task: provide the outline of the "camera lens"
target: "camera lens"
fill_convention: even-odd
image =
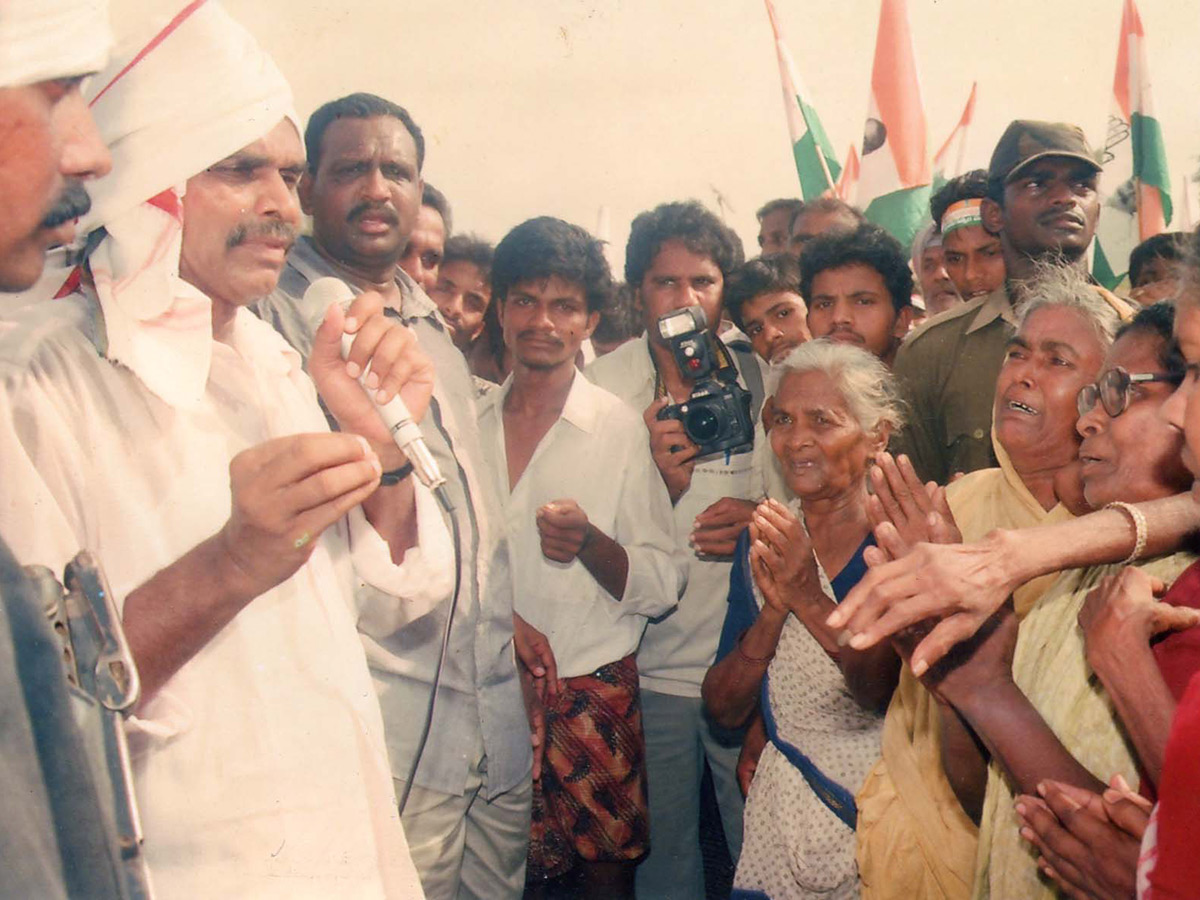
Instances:
[[[684,422],[686,431],[693,441],[698,444],[702,444],[712,441],[720,435],[721,423],[719,416],[709,408],[704,406],[700,406],[689,409]]]

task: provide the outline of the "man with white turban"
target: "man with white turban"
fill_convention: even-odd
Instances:
[[[379,296],[364,293],[345,313],[331,306],[315,341],[307,378],[290,346],[242,307],[273,288],[300,220],[294,185],[305,162],[287,85],[273,63],[214,0],[159,3],[124,20],[131,30],[88,92],[101,134],[113,150],[114,175],[96,185],[94,211],[82,222],[91,256],[63,287],[64,300],[27,307],[0,336],[0,453],[7,475],[0,529],[19,555],[58,568],[81,546],[91,548],[106,571],[141,678],[144,697],[130,725],[132,763],[150,873],[159,897],[421,897],[397,815],[378,706],[356,631],[355,587],[368,614],[372,596],[385,597],[396,629],[445,600],[451,583],[450,541],[431,495],[403,472],[403,458],[356,378],[370,366],[366,382],[381,401],[399,393],[418,418],[428,406],[433,372],[407,330],[384,319]],[[329,433],[313,383],[343,431]],[[342,333],[355,335],[348,362],[339,357]]]

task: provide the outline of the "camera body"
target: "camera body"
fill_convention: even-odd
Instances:
[[[753,449],[754,426],[750,410],[751,394],[737,383],[737,372],[733,364],[721,367],[714,339],[707,331],[705,313],[700,307],[694,306],[666,313],[657,320],[658,333],[670,347],[681,372],[694,380],[692,395],[685,402],[666,406],[657,414],[659,420],[674,419],[681,421],[689,438],[698,445],[700,458],[721,452],[738,453]]]

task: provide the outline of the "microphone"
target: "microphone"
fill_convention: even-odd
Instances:
[[[414,472],[423,484],[432,491],[446,510],[450,508],[449,497],[445,487],[445,480],[416,423],[399,394],[383,405],[377,402],[372,391],[367,389],[368,396],[391,434],[394,441],[413,465]],[[304,295],[303,302],[306,309],[319,309],[323,315],[330,303],[337,303],[345,309],[356,294],[344,281],[335,277],[323,277],[311,283]],[[344,359],[349,357],[354,335],[342,333],[342,355]],[[364,386],[369,370],[367,366],[359,380]]]

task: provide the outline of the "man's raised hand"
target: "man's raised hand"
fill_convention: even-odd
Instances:
[[[231,515],[217,537],[242,591],[250,599],[286,580],[306,562],[321,534],[377,489],[382,463],[363,437],[341,433],[299,434],[275,439],[236,454],[230,464]]]
[[[308,364],[308,370],[326,406],[343,431],[361,435],[375,445],[387,469],[397,468],[405,462],[372,402],[385,403],[399,394],[412,417],[419,423],[429,407],[434,385],[434,367],[420,348],[413,333],[396,319],[384,314],[382,297],[373,291],[357,295],[345,314],[338,304],[331,304],[315,336]],[[354,339],[349,358],[342,360],[341,347],[343,333],[354,334]],[[368,370],[366,389],[357,381],[364,370]]]
[[[682,423],[676,419],[657,419],[658,413],[670,403],[669,399],[664,397],[653,402],[644,412],[643,417],[649,431],[652,457],[667,487],[672,503],[676,503],[689,487],[699,448],[687,435]]]

